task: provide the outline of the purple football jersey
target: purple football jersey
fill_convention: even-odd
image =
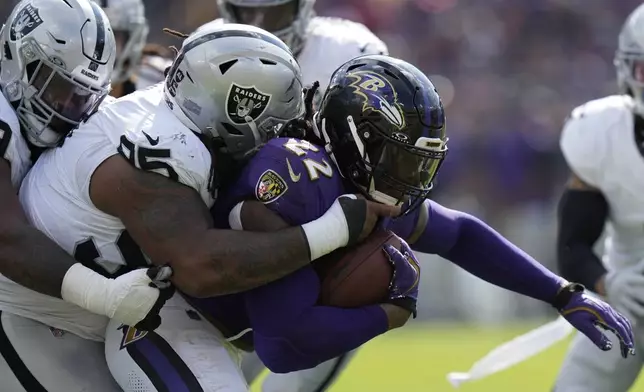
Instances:
[[[279,215],[293,227],[318,218],[332,205],[336,198],[344,193],[343,181],[333,162],[324,149],[303,140],[292,138],[278,138],[270,141],[255,155],[242,172],[239,179],[221,198],[214,209],[217,220],[227,219],[228,213],[238,202],[246,200],[257,200],[262,202],[270,209]]]

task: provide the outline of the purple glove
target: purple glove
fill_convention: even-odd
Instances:
[[[571,283],[561,289],[554,301],[553,305],[568,322],[585,335],[604,352],[612,349],[612,343],[604,333],[596,327],[613,332],[619,340],[622,357],[627,358],[628,354],[635,355],[634,338],[631,324],[628,319],[621,315],[608,304],[603,301],[584,294],[584,285]]]
[[[394,270],[392,278],[389,287],[389,297],[387,302],[403,308],[409,311],[416,317],[416,305],[418,296],[420,273],[420,266],[413,252],[407,243],[401,239],[401,251],[388,244],[384,245],[383,250],[387,255]]]

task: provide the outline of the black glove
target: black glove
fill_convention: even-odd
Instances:
[[[152,331],[159,327],[161,323],[161,318],[159,314],[161,309],[165,304],[175,293],[175,288],[170,281],[173,272],[170,266],[164,265],[166,266],[155,266],[148,269],[147,274],[152,281],[149,286],[158,288],[160,292],[158,299],[146,317],[134,326],[137,330],[148,331]]]

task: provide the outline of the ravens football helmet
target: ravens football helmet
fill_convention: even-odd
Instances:
[[[391,205],[404,205],[406,213],[416,208],[426,199],[432,188],[432,182],[447,154],[446,121],[442,102],[432,82],[419,69],[404,61],[383,55],[368,55],[353,59],[340,67],[333,75],[315,119],[316,131],[344,178],[353,183],[370,199]]]

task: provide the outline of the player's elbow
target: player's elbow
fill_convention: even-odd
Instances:
[[[18,219],[12,219],[6,216],[8,215],[2,215],[6,218],[0,219],[0,246],[4,247],[19,246],[26,243],[25,242],[28,237],[30,232],[37,229],[31,226],[26,220]]]
[[[198,298],[202,298],[215,297],[234,293],[239,291],[234,288],[227,270],[223,265],[225,261],[218,261],[197,252],[191,252],[170,263],[173,270],[172,282],[181,291],[191,296]],[[229,264],[234,264],[235,260],[229,260]]]
[[[197,298],[213,297],[219,295],[216,289],[221,285],[222,277],[210,268],[208,268],[207,262],[202,256],[188,252],[186,255],[170,262],[173,272],[172,281],[175,286],[184,293]]]
[[[273,338],[269,339],[259,338],[259,340],[256,335],[255,340],[255,350],[262,362],[271,372],[281,374],[297,371],[314,367],[318,363],[310,364],[309,358],[304,358],[302,354],[292,345],[287,341]]]

